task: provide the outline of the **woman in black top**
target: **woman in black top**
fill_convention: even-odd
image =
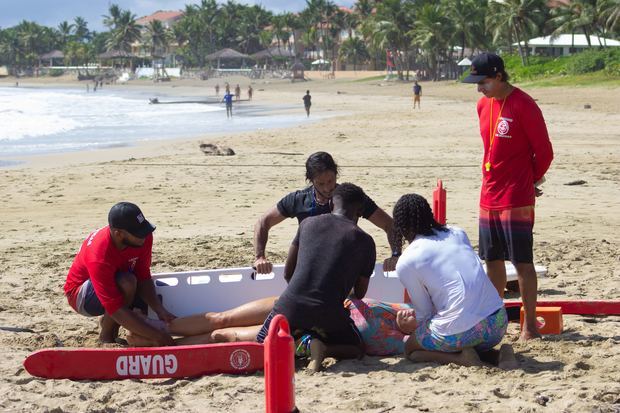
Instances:
[[[258,273],[265,274],[272,272],[272,264],[267,258],[265,252],[269,230],[287,218],[297,218],[299,222],[310,216],[325,214],[331,212],[331,198],[337,185],[338,167],[331,155],[325,152],[317,152],[309,156],[306,162],[306,179],[312,184],[307,188],[289,193],[270,209],[257,221],[254,231],[255,260],[254,265]],[[384,271],[393,271],[401,251],[401,244],[393,235],[393,219],[370,198],[367,196],[362,216],[386,232],[392,251],[392,256],[384,261]]]

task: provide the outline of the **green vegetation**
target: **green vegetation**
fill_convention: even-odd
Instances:
[[[530,56],[528,66],[523,66],[519,55],[503,55],[506,66],[506,71],[510,74],[511,82],[518,83],[525,83],[536,86],[559,86],[607,84],[620,84],[620,50],[606,49],[602,50],[589,50],[569,56],[555,57]],[[468,75],[468,70],[461,79]]]
[[[544,0],[358,0],[350,10],[338,6],[331,0],[305,0],[305,9],[298,13],[274,13],[258,5],[245,5],[234,1],[202,0],[185,6],[182,17],[170,27],[157,20],[141,27],[132,12],[111,3],[103,20],[106,30],[99,33],[90,30],[86,21],[80,17],[61,22],[55,27],[48,27],[24,20],[14,27],[0,29],[0,65],[7,65],[18,71],[28,71],[39,65],[39,56],[53,50],[62,50],[66,65],[78,66],[95,62],[103,52],[128,60],[136,58],[131,54],[140,53],[144,62],[168,56],[187,67],[202,68],[215,64],[206,56],[220,49],[231,48],[249,55],[271,46],[291,50],[304,65],[319,58],[331,61],[333,68],[343,63],[352,68],[362,65],[375,69],[384,69],[389,61],[399,79],[409,78],[411,71],[420,70],[430,79],[454,78],[458,72],[456,62],[464,57],[465,50],[471,50],[473,54],[486,50],[517,50],[519,54],[510,58],[509,66],[519,81],[537,79],[541,76],[559,76],[603,71],[610,76],[617,76],[620,72],[616,54],[605,50],[602,55],[597,52],[601,45],[589,44],[589,51],[574,58],[547,59],[529,55],[528,38],[568,33],[620,38],[620,0],[572,0],[568,2],[551,2]]]

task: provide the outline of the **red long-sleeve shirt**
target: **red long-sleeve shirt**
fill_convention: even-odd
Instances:
[[[150,268],[153,239],[152,233],[148,235],[143,246],[139,247],[127,247],[122,250],[117,249],[112,240],[108,225],[93,232],[83,243],[68,273],[64,290],[70,305],[76,310],[77,295],[81,286],[86,280],[90,279],[96,294],[107,313],[112,314],[123,306],[123,298],[116,284],[115,278],[118,272],[133,272],[139,281],[147,280],[151,278]]]
[[[482,162],[482,184],[480,198],[480,207],[491,210],[499,210],[534,205],[535,201],[534,183],[541,179],[548,169],[553,159],[553,150],[541,110],[531,97],[518,88],[515,88],[505,101],[483,97],[477,103],[480,126],[480,131],[484,147],[484,156]],[[490,144],[491,129],[495,131],[495,136],[491,149]],[[491,166],[488,172],[485,165],[489,161]],[[493,105],[491,123],[489,118],[491,114],[491,105]]]

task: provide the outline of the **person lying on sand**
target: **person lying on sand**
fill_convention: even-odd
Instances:
[[[99,229],[90,234],[83,243],[67,275],[64,291],[70,305],[77,313],[90,317],[101,316],[99,340],[103,343],[113,343],[117,340],[119,326],[149,339],[158,345],[171,345],[175,343],[169,334],[146,323],[143,318],[135,314],[131,309],[140,308],[146,313],[146,305],[150,306],[160,319],[170,323],[176,316],[167,311],[156,296],[150,270],[154,226],[147,221],[137,205],[127,202],[120,202],[113,206],[109,212],[108,219],[109,225]]]
[[[396,315],[399,328],[410,335],[405,346],[405,352],[408,358],[415,362],[425,362],[454,363],[467,366],[482,364],[478,353],[486,352],[501,342],[506,331],[508,320],[502,300],[486,274],[464,231],[457,227],[445,226],[436,222],[426,199],[416,194],[408,194],[401,197],[394,207],[395,232],[409,242],[396,267],[397,275],[411,298],[413,309],[401,311]]]
[[[174,336],[183,336],[174,340],[177,345],[188,345],[248,341],[254,341],[262,327],[264,321],[272,310],[278,297],[268,297],[247,303],[227,311],[221,312],[212,312],[177,318],[167,323],[160,320],[147,320],[150,324],[167,332]],[[397,327],[396,316],[398,311],[413,309],[410,304],[385,302],[368,298],[358,299],[345,299],[344,304],[361,335],[365,354],[372,356],[386,356],[404,354],[406,335]],[[128,343],[133,346],[152,346],[156,344],[150,340],[132,333],[127,336]],[[308,356],[300,349],[301,340],[297,340],[298,356]]]
[[[330,154],[325,152],[316,152],[309,156],[306,162],[306,179],[312,184],[305,189],[292,192],[283,198],[260,218],[255,225],[254,232],[254,245],[256,258],[253,265],[259,274],[269,274],[272,270],[272,264],[266,255],[266,247],[270,229],[288,218],[297,218],[300,224],[308,217],[331,213],[332,207],[332,196],[337,186],[338,166]],[[393,271],[401,251],[401,245],[393,234],[393,219],[370,198],[366,195],[363,209],[362,216],[378,227],[384,230],[387,235],[388,241],[392,249],[392,256],[384,261],[384,271]]]

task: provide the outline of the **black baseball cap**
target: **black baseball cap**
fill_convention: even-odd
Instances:
[[[146,220],[139,207],[133,203],[127,202],[119,202],[110,209],[108,217],[108,224],[113,228],[126,230],[131,234],[139,238],[144,238],[155,230],[156,227]]]
[[[489,77],[495,77],[497,73],[504,72],[505,68],[504,63],[501,57],[492,53],[481,53],[474,58],[470,69],[470,73],[466,78],[461,81],[464,83],[477,83]]]

